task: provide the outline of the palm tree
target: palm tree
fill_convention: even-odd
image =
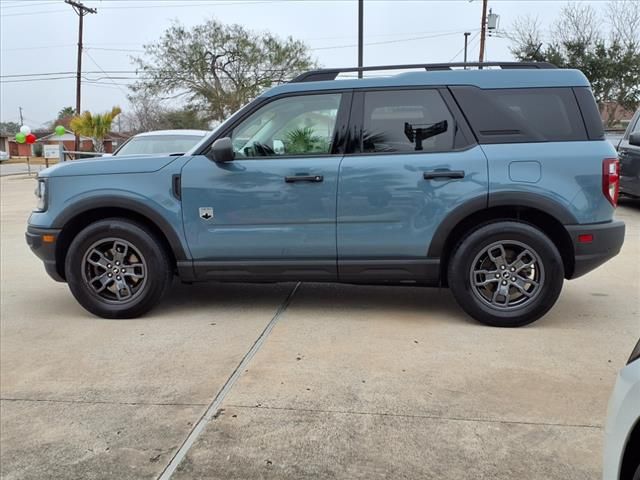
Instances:
[[[72,106],[68,106],[63,108],[58,112],[57,118],[58,120],[68,118],[66,117],[71,117],[75,115],[75,110]]]
[[[73,118],[70,123],[71,130],[77,135],[81,135],[92,138],[95,152],[104,152],[103,140],[111,130],[112,123],[116,116],[122,112],[118,106],[114,106],[111,111],[101,114],[92,114],[88,111],[83,112],[82,114]]]

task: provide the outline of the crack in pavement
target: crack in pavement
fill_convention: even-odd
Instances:
[[[203,406],[208,405],[205,403],[183,403],[161,402],[133,402],[111,401],[94,400],[60,399],[42,399],[20,398],[0,398],[0,401],[19,402],[31,402],[54,403],[77,404],[97,404],[116,405],[139,406]]]
[[[405,418],[427,419],[451,421],[507,424],[575,428],[586,428],[602,430],[604,426],[591,424],[570,424],[543,422],[508,420],[485,418],[461,417],[454,417],[423,414],[405,414],[386,412],[375,412],[344,410],[336,410],[305,408],[287,407],[272,407],[261,405],[242,405],[228,404],[227,407],[232,408],[274,410],[300,412],[337,414],[352,415],[362,415]]]
[[[280,305],[273,316],[222,387],[214,397],[204,413],[194,425],[187,437],[180,447],[160,474],[157,480],[169,480],[210,420],[216,418],[218,410],[224,399],[240,377],[252,359],[266,340],[281,316],[288,307],[301,284],[302,283],[298,281]]]

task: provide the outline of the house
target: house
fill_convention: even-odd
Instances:
[[[70,151],[75,151],[75,135],[70,130],[65,130],[65,134],[61,136],[52,133],[39,138],[37,141],[43,144],[52,145],[57,145],[62,142],[65,150]],[[128,138],[128,136],[113,132],[103,139],[103,149],[104,153],[113,153],[114,150]],[[93,141],[90,137],[81,136],[80,141],[79,150],[89,152],[94,151]]]
[[[9,152],[9,140],[10,136],[8,134],[0,132],[0,151],[7,152]]]

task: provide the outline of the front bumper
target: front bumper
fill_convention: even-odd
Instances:
[[[28,225],[25,237],[27,243],[36,256],[43,261],[46,271],[50,277],[59,282],[65,282],[64,278],[58,273],[56,259],[56,243],[61,230],[59,229],[48,229],[35,227]],[[52,236],[55,240],[52,242],[43,240],[48,236]]]
[[[574,267],[573,271],[567,278],[571,279],[579,277],[598,267],[619,253],[624,241],[625,231],[625,224],[621,221],[612,221],[607,223],[597,224],[575,225],[566,226],[574,247]],[[587,243],[580,242],[579,239],[581,235],[592,235],[592,240]]]

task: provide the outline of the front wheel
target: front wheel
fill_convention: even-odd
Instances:
[[[65,268],[66,277],[70,290],[78,302],[90,312],[104,318],[131,318],[139,316],[147,312],[161,299],[172,278],[172,271],[166,253],[155,236],[142,225],[125,219],[114,218],[95,222],[80,232],[71,243],[66,259]]]
[[[556,302],[563,285],[564,269],[561,257],[553,242],[543,233],[531,225],[509,221],[489,223],[474,231],[457,245],[448,267],[449,285],[458,303],[470,316],[487,325],[502,327],[516,327],[531,323],[544,315]]]

